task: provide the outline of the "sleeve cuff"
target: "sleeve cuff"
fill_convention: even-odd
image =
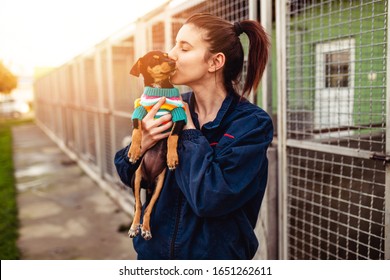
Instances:
[[[185,129],[187,130],[183,130],[181,136],[180,134],[180,139],[183,141],[187,140],[191,141],[197,138],[202,135],[201,131],[196,129]]]

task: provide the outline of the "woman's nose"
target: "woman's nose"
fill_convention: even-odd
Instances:
[[[168,53],[168,57],[174,60],[175,61],[177,61],[177,56],[175,55],[174,48],[172,48]]]

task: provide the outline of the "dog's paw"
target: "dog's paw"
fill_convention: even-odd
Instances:
[[[179,162],[177,154],[176,156],[168,156],[167,159],[167,165],[170,171],[171,170],[175,170]]]
[[[168,165],[168,167],[170,171],[174,171],[175,170],[177,165]]]
[[[136,147],[132,145],[129,150],[128,157],[129,157],[129,161],[130,163],[134,163],[137,162],[141,155],[141,147]]]
[[[128,234],[129,238],[134,238],[140,234],[140,230],[139,226],[135,227],[134,228],[132,227],[129,229]]]
[[[149,230],[145,230],[141,229],[141,236],[146,240],[150,240],[152,237],[152,235],[150,231]]]

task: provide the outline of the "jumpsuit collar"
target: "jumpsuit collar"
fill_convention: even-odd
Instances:
[[[215,119],[203,125],[202,130],[205,129],[213,129],[219,127],[221,123],[229,109],[233,101],[234,97],[234,93],[230,92],[229,91],[223,102],[219,110]],[[189,100],[189,105],[192,118],[197,129],[200,129],[200,127],[197,114],[195,111],[195,96],[193,92],[192,91]]]

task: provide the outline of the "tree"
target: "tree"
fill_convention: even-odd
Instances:
[[[2,63],[0,60],[0,93],[5,93],[7,94],[17,87],[17,77],[12,74]]]

